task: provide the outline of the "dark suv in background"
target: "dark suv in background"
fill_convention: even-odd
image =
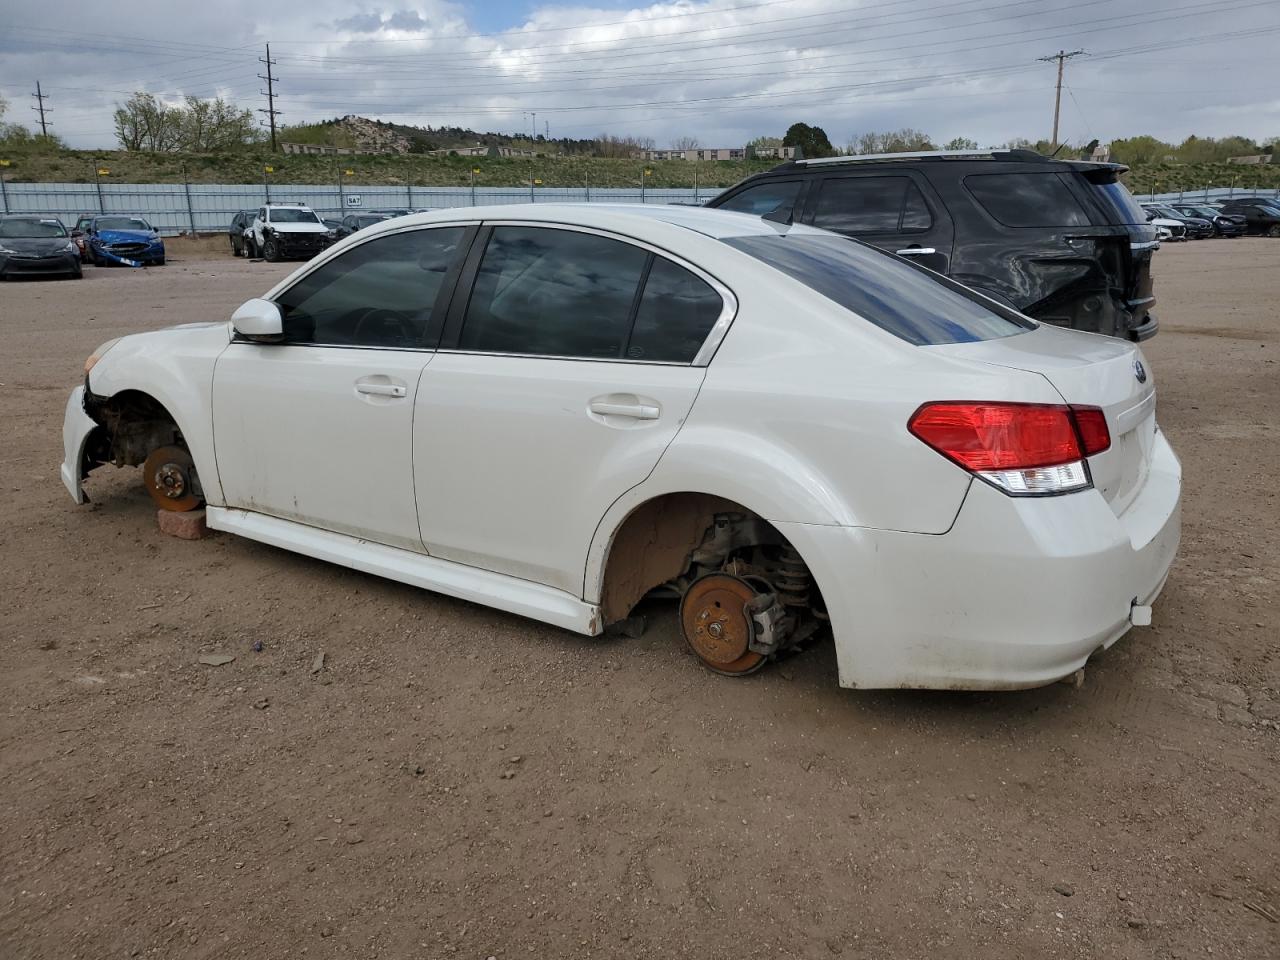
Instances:
[[[855,237],[933,269],[1044,322],[1138,340],[1156,334],[1150,260],[1158,246],[1156,229],[1118,178],[1129,168],[1119,164],[1058,160],[1025,150],[893,154],[792,161],[746,179],[707,203],[710,207],[754,213],[782,223],[800,222]]]
[[[1220,209],[1223,214],[1245,217],[1246,225],[1245,229],[1247,234],[1271,237],[1280,237],[1280,198],[1251,198],[1229,200],[1222,203]]]

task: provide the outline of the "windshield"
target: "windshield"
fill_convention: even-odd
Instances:
[[[998,306],[937,273],[899,259],[861,242],[841,237],[798,234],[728,237],[724,242],[796,280],[888,332],[912,344],[925,345],[979,341],[1014,335],[1035,327],[1034,321]]]
[[[67,236],[66,230],[59,220],[31,218],[32,219],[8,219],[0,220],[0,238],[61,238]]]
[[[269,215],[272,222],[281,223],[320,223],[319,217],[312,211],[301,209],[280,208],[271,210]]]
[[[362,228],[381,222],[388,218],[381,216],[365,216],[357,218],[358,225]]]
[[[148,231],[152,229],[146,221],[140,218],[132,217],[101,217],[96,219],[95,224],[96,230],[135,230]]]

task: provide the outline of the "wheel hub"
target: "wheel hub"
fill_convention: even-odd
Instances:
[[[681,602],[681,624],[686,641],[693,652],[711,669],[721,673],[739,675],[752,672],[764,663],[764,656],[749,649],[754,629],[746,605],[757,596],[757,591],[748,583],[737,577],[726,574],[711,574],[700,579],[690,586]]]
[[[201,498],[196,486],[193,460],[187,450],[176,446],[166,446],[153,451],[148,457],[143,466],[146,487],[153,500],[160,509],[177,512],[188,511],[200,506]]]

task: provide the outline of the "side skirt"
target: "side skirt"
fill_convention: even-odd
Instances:
[[[207,526],[336,564],[544,622],[588,636],[599,634],[599,608],[561,590],[508,576],[249,511],[211,506],[207,507]]]

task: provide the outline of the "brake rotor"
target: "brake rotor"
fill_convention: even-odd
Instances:
[[[715,573],[700,578],[689,587],[681,601],[680,616],[683,633],[690,648],[709,669],[721,674],[737,676],[752,673],[763,665],[766,657],[749,649],[753,628],[745,608],[758,592],[743,579],[726,574]]]
[[[149,494],[160,509],[176,512],[190,511],[199,506],[202,501],[194,486],[194,463],[188,451],[178,446],[166,446],[153,451],[144,462],[144,481]]]

